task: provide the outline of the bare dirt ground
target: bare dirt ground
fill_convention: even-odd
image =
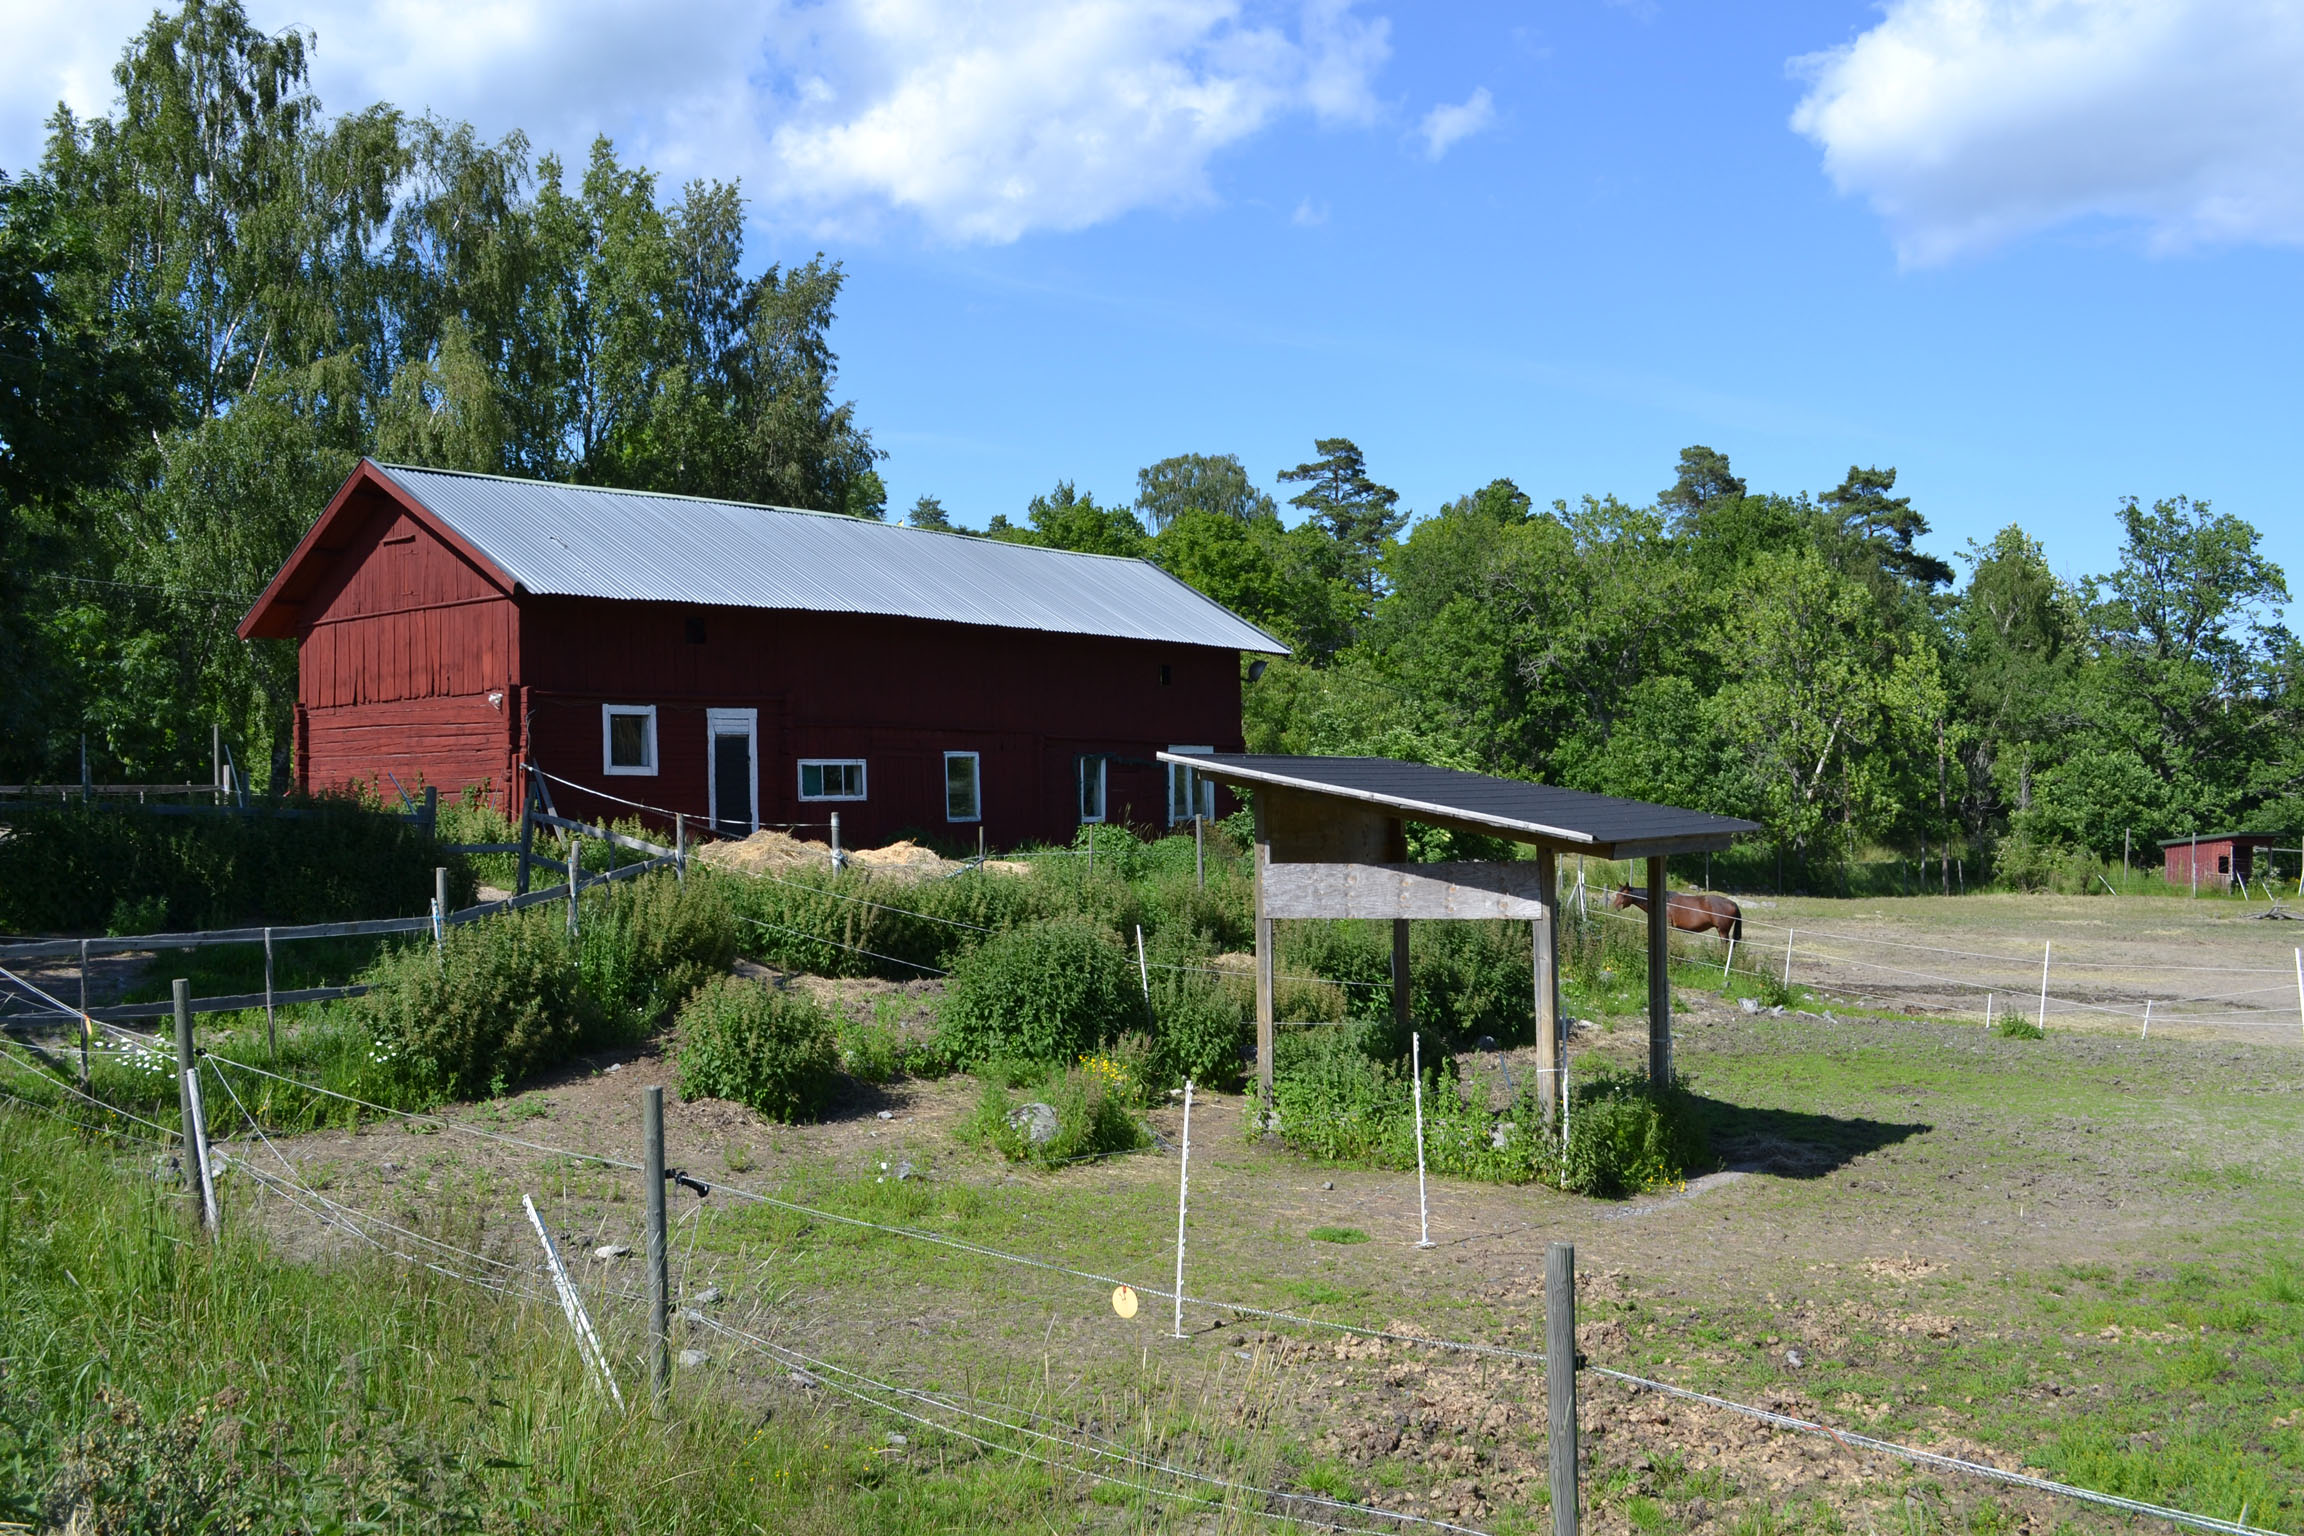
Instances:
[[[2296,974],[2296,948],[2304,943],[2304,922],[2265,920],[2268,904],[2225,898],[1993,895],[1867,900],[1741,897],[1746,933],[1737,961],[1781,974],[1787,943],[1792,947],[1791,980],[1865,1006],[1982,1021],[1989,998],[1994,1013],[2039,1017],[2043,957],[2048,961],[2047,1027],[2139,1034],[2150,1002],[2152,1033],[2207,1039],[2264,1039],[2281,1029],[2304,1041],[2304,1004]],[[1705,940],[1688,952],[1719,954],[1716,944]]]
[[[1415,1174],[1321,1166],[1247,1132],[1241,1097],[1209,1095],[1193,1111],[1188,1293],[1397,1332],[1540,1348],[1545,1245],[1577,1243],[1585,1350],[1592,1361],[2011,1467],[2033,1459],[2173,1347],[2164,1337],[2072,1332],[2040,1311],[2041,1289],[2099,1270],[2137,1282],[2295,1242],[2304,1048],[2260,1030],[2136,1041],[2051,1009],[2048,1041],[2007,1040],[1925,1014],[1961,990],[1892,992],[1852,965],[1828,972],[1797,939],[1795,980],[1845,981],[1872,1006],[1902,1005],[1914,1020],[1748,1014],[1698,992],[1677,999],[1679,1057],[1710,1113],[1722,1168],[1684,1187],[1620,1203],[1442,1179],[1428,1181],[1433,1248],[1421,1250]],[[1543,1391],[1534,1367],[1286,1325],[1194,1303],[1176,1340],[1164,1302],[1122,1322],[1097,1284],[740,1202],[729,1185],[1165,1289],[1173,1271],[1180,1109],[1154,1107],[1157,1149],[1049,1174],[1012,1168],[958,1134],[980,1090],[967,1078],[858,1086],[823,1125],[780,1127],[728,1102],[682,1100],[672,1060],[643,1051],[586,1061],[503,1101],[449,1111],[458,1130],[392,1122],[229,1150],[242,1159],[280,1158],[333,1199],[535,1271],[519,1194],[533,1193],[605,1314],[637,1283],[641,1204],[635,1177],[549,1148],[637,1162],[640,1088],[664,1086],[668,1161],[722,1190],[674,1196],[674,1285],[702,1314],[892,1378],[1048,1411],[1082,1435],[1131,1424],[1157,1381],[1194,1429],[1176,1431],[1175,1456],[1229,1434],[1287,1448],[1270,1479],[1489,1529],[1527,1529],[1543,1496]],[[1943,1475],[1590,1377],[1584,1405],[1592,1525],[1598,1530],[2111,1529],[2109,1515]],[[2037,898],[1747,906],[1755,943],[1765,920],[1869,939],[2014,955],[2042,930],[2105,997],[2192,964],[2218,967],[2200,994],[2247,982],[2286,948],[2222,911]],[[814,1390],[707,1324],[682,1339],[710,1357],[695,1370],[764,1411]],[[854,1010],[887,996],[917,1021],[934,984],[793,981]],[[349,1251],[351,1238],[269,1201],[263,1216],[284,1246],[313,1255]],[[1638,1060],[1644,1026],[1625,1019],[1584,1031],[1576,1060]],[[1365,1242],[1313,1241],[1314,1228],[1363,1234]]]

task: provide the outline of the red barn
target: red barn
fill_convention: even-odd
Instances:
[[[1271,637],[1148,563],[892,526],[821,513],[362,462],[238,627],[240,635],[299,641],[295,755],[300,789],[397,778],[455,792],[473,784],[515,809],[526,770],[543,774],[563,814],[607,815],[636,804],[740,834],[758,825],[823,825],[842,812],[843,838],[860,847],[909,833],[1010,845],[1029,839],[1068,840],[1082,821],[1174,822],[1212,791],[1158,765],[1156,751],[1241,751],[1240,653],[1286,654]]]
[[[2227,890],[2237,881],[2251,881],[2255,878],[2254,855],[2257,849],[2272,850],[2277,842],[2276,834],[2216,832],[2163,841],[2165,878],[2172,885]]]

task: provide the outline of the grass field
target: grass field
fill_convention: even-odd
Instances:
[[[7,1117],[0,1233],[12,1486],[31,1486],[107,1385],[142,1402],[150,1425],[222,1422],[328,1498],[382,1499],[406,1528],[1259,1529],[1281,1512],[1381,1530],[1393,1522],[1192,1483],[1143,1463],[1504,1532],[1547,1528],[1540,1371],[1191,1304],[1178,1341],[1162,1301],[1122,1320],[1101,1283],[717,1194],[674,1197],[677,1286],[701,1316],[677,1341],[710,1357],[680,1373],[669,1421],[614,1416],[586,1390],[556,1311],[393,1260],[260,1187],[260,1170],[504,1266],[484,1265],[375,1227],[379,1241],[527,1289],[539,1278],[519,1196],[531,1193],[572,1255],[628,1391],[638,1384],[637,1264],[590,1254],[640,1238],[634,1175],[532,1147],[392,1122],[227,1148],[228,1244],[215,1256],[185,1238],[179,1200],[146,1178],[152,1154],[86,1146],[21,1113]],[[1382,1330],[1537,1348],[1544,1244],[1578,1244],[1585,1354],[1599,1363],[1850,1428],[2279,1531],[2304,1528],[2303,1044],[2274,1030],[2130,1033],[2058,1018],[2040,1041],[1988,1035],[1971,1012],[1906,1010],[1879,990],[1752,1016],[1703,990],[1716,975],[1693,946],[1679,968],[1679,1053],[1724,1166],[1687,1186],[1621,1203],[1434,1179],[1431,1250],[1419,1250],[1415,1175],[1320,1166],[1246,1133],[1238,1098],[1206,1098],[1194,1109],[1189,1294]],[[693,1173],[816,1208],[1165,1289],[1174,1267],[1178,1110],[1154,1110],[1155,1151],[1047,1174],[1016,1170],[956,1135],[976,1097],[968,1079],[861,1088],[826,1125],[777,1128],[723,1102],[680,1103],[668,1061],[644,1052],[589,1062],[520,1094],[450,1112],[457,1125],[551,1148],[635,1158],[640,1086],[667,1085],[669,1160]],[[1932,1472],[1587,1378],[1588,1524],[1603,1531],[1997,1531],[2128,1528],[2127,1518]],[[2268,968],[2290,929],[2159,898],[1931,898],[1754,908],[1757,921],[2011,955],[2048,924],[2075,960]],[[836,1365],[930,1397],[879,1400],[1062,1465],[1031,1463],[842,1396]],[[1631,1063],[1645,1045],[1638,1020],[1597,1008],[1571,1059]],[[1092,1481],[1085,1469],[1219,1501],[1217,1508]]]

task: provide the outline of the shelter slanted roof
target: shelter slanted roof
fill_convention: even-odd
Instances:
[[[1386,758],[1239,754],[1213,755],[1161,753],[1161,760],[1193,768],[1216,780],[1244,787],[1266,786],[1335,799],[1406,819],[1479,832],[1604,858],[1629,858],[1726,849],[1735,837],[1762,830],[1755,822],[1651,803]]]
[[[2291,833],[2217,831],[2158,840],[2157,845],[2162,848],[2187,847],[2195,843],[2245,843],[2255,846],[2267,846],[2283,841],[2294,842],[2299,834]]]

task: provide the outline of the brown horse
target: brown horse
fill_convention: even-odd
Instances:
[[[1666,894],[1666,919],[1674,929],[1690,932],[1712,931],[1732,942],[1741,940],[1741,910],[1732,899],[1717,894],[1680,892]],[[1645,913],[1649,910],[1649,896],[1646,888],[1624,887],[1615,892],[1612,903],[1616,909],[1636,908]]]

